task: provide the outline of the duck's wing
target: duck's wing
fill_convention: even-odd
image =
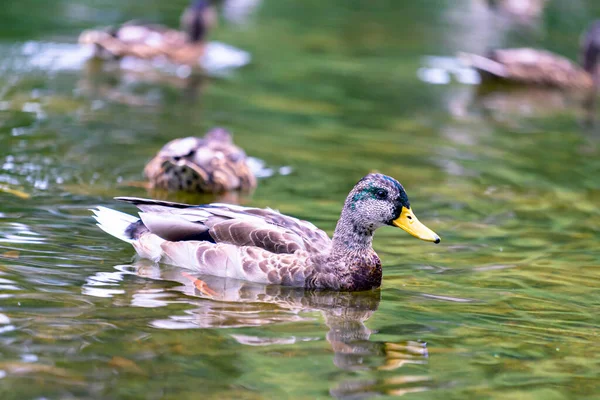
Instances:
[[[322,252],[330,248],[331,240],[327,233],[320,229],[310,222],[282,214],[277,211],[268,208],[264,209],[256,208],[247,208],[247,213],[258,217],[275,226],[282,227],[294,233],[303,239],[307,243],[307,248],[318,252]]]
[[[149,59],[157,56],[163,53],[161,49],[154,46],[149,46],[142,40],[138,41],[134,40],[123,40],[116,36],[116,33],[110,31],[92,30],[90,31],[84,31],[79,38],[79,43],[84,44],[92,44],[104,50],[115,57],[132,56],[145,59]]]
[[[199,168],[205,171],[210,177],[211,184],[218,190],[250,190],[256,187],[256,179],[248,164],[246,154],[244,150],[230,142],[204,139],[203,144],[195,149],[194,153],[190,155],[189,160]]]
[[[113,36],[117,38],[126,44],[144,44],[150,46],[158,46],[164,44],[165,41],[175,41],[179,44],[185,42],[185,33],[175,30],[159,24],[153,24],[137,20],[133,20],[125,23],[116,29],[114,31]]]
[[[463,63],[470,67],[475,69],[480,72],[485,74],[500,78],[508,78],[508,73],[506,67],[502,64],[488,57],[483,56],[476,54],[462,52],[458,54],[458,59]]]
[[[150,59],[159,56],[168,56],[174,51],[180,48],[187,48],[187,41],[185,33],[157,24],[150,24],[134,20],[127,22],[120,26],[101,30],[97,30],[85,31],[80,35],[79,42],[83,44],[93,44],[105,50],[114,56],[120,57],[125,56],[132,56],[144,59]]]
[[[141,210],[140,218],[149,231],[166,240],[173,241],[201,240],[216,243],[224,243],[239,246],[247,246],[260,248],[272,253],[291,254],[299,250],[318,253],[330,248],[331,241],[325,232],[317,228],[311,223],[281,214],[273,210],[252,208],[217,203],[200,206],[191,206],[184,204],[134,198],[121,197],[116,199],[134,204]]]

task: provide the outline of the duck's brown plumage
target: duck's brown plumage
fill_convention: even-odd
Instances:
[[[144,172],[153,187],[173,191],[183,191],[201,193],[218,193],[236,190],[248,191],[256,187],[256,179],[248,164],[245,152],[233,143],[231,134],[222,128],[215,128],[207,133],[203,138],[191,137],[176,139],[166,144],[152,160],[146,165]]]
[[[478,70],[484,79],[490,78],[512,82],[518,84],[580,89],[586,90],[593,88],[594,84],[591,74],[570,60],[547,51],[528,48],[517,48],[513,49],[503,49],[491,51],[487,57],[468,55],[468,61],[471,66]]]
[[[380,286],[381,280],[381,263],[371,244],[374,231],[384,225],[395,225],[424,240],[439,242],[439,237],[419,222],[412,213],[405,191],[395,179],[380,174],[370,174],[357,183],[347,198],[332,239],[323,231],[308,222],[284,215],[270,209],[260,209],[221,204],[197,206],[133,198],[118,198],[135,205],[141,210],[140,219],[105,208],[95,210],[96,219],[103,230],[123,240],[130,242],[141,256],[192,269],[201,273],[271,284],[312,288],[326,288],[338,290],[362,290]]]
[[[578,65],[566,58],[545,50],[529,48],[500,49],[491,51],[486,57],[470,54],[464,54],[460,56],[468,64],[480,72],[484,79],[492,79],[526,85],[533,85],[582,90],[590,90],[594,88],[600,49],[600,21],[594,23],[584,38],[582,45],[582,54],[583,66]]]
[[[105,29],[84,31],[79,38],[80,44],[93,44],[96,48],[96,56],[118,58],[129,56],[144,59],[151,59],[159,57],[164,57],[176,63],[193,66],[197,65],[205,50],[204,36],[206,31],[213,25],[215,20],[214,10],[206,0],[196,0],[184,12],[181,19],[183,31],[173,29],[157,24],[146,24],[139,21],[130,21],[118,27]]]

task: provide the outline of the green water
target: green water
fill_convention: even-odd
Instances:
[[[0,13],[0,379],[0,399],[22,399],[371,398],[380,395],[410,399],[594,399],[600,391],[600,254],[598,247],[600,216],[600,127],[589,123],[586,113],[558,93],[483,92],[464,84],[431,85],[416,78],[425,55],[450,56],[461,50],[480,52],[493,45],[540,45],[575,59],[580,32],[600,11],[595,0],[551,1],[539,21],[532,26],[508,25],[484,12],[477,1],[266,0],[244,25],[222,23],[212,37],[253,53],[253,63],[230,77],[203,81],[194,97],[182,81],[107,71],[89,63],[77,68],[36,68],[35,55],[54,48],[63,56],[73,50],[79,30],[139,17],[174,25],[186,1],[57,0],[50,2],[26,0],[5,5]],[[172,138],[202,133],[217,124],[233,130],[237,144],[272,168],[290,166],[293,173],[262,178],[254,194],[237,200],[248,205],[273,207],[333,231],[346,192],[365,174],[374,169],[398,178],[405,185],[417,216],[443,238],[440,246],[418,241],[398,229],[379,230],[373,243],[385,266],[382,290],[359,294],[311,293],[205,278],[215,298],[198,291],[180,270],[133,259],[133,248],[99,231],[87,210],[100,204],[135,211],[110,199],[117,195],[154,196],[138,185],[144,165],[164,143]],[[185,198],[200,203],[212,198]]]

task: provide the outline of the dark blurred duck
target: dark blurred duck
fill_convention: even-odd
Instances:
[[[256,188],[256,179],[248,164],[245,152],[233,143],[232,136],[226,129],[216,128],[207,133],[203,138],[191,137],[176,139],[166,144],[152,160],[145,167],[144,172],[152,187],[172,191],[182,191],[200,193],[219,193],[236,190],[247,191]]]
[[[204,54],[205,45],[204,40],[207,31],[215,25],[217,20],[216,11],[208,0],[194,0],[190,6],[183,13],[181,19],[181,26],[183,31],[174,30],[158,24],[145,24],[138,21],[130,21],[120,26],[103,30],[94,30],[84,31],[79,38],[80,44],[93,44],[96,48],[96,55],[103,58],[118,58],[129,56],[145,59],[152,59],[158,57],[165,57],[178,64],[197,65],[200,57]]]
[[[480,72],[482,79],[491,79],[525,85],[535,85],[568,89],[591,90],[598,87],[600,80],[598,74],[598,67],[600,52],[600,20],[594,23],[586,34],[582,44],[582,59],[583,65],[580,67],[573,62],[563,57],[547,51],[528,48],[500,49],[491,51],[487,57],[471,54],[461,54],[461,59]]]

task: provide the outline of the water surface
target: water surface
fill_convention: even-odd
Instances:
[[[12,3],[0,16],[0,350],[0,398],[9,399],[371,398],[379,395],[412,399],[593,399],[600,389],[599,320],[600,133],[575,100],[554,92],[485,91],[450,79],[450,83],[436,86],[419,79],[418,71],[430,62],[424,56],[453,57],[456,51],[482,52],[492,45],[539,45],[576,59],[579,33],[600,10],[595,1],[549,2],[545,14],[531,24],[514,23],[489,13],[477,1],[318,1],[264,0],[257,9],[220,26],[212,37],[252,53],[253,63],[230,76],[190,83],[171,75],[136,74],[87,62],[75,44],[79,30],[137,17],[174,25],[186,1],[56,1],[48,4],[30,0]],[[269,206],[310,221],[332,233],[346,194],[358,179],[374,169],[393,176],[404,183],[419,218],[443,237],[440,246],[418,241],[399,230],[385,228],[378,231],[373,245],[385,264],[382,290],[357,294],[313,293],[203,277],[209,291],[183,270],[134,259],[132,248],[97,229],[87,209],[101,204],[132,212],[133,208],[113,202],[114,195],[166,196],[140,188],[142,167],[168,139],[202,133],[218,124],[233,130],[237,144],[272,168],[289,165],[293,173],[262,178],[254,194],[232,199],[251,206]],[[204,203],[212,198],[188,196],[184,200]]]

